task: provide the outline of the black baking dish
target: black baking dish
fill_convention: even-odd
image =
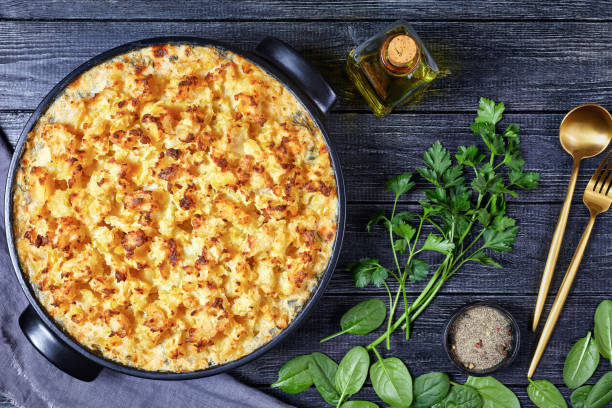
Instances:
[[[343,237],[346,213],[345,190],[338,157],[325,128],[322,118],[336,101],[336,95],[320,73],[300,56],[294,49],[281,41],[271,37],[265,38],[258,46],[255,53],[245,52],[237,48],[214,40],[192,37],[159,37],[128,43],[97,55],[74,70],[56,85],[41,102],[26,124],[18,140],[9,169],[5,193],[5,227],[9,252],[16,276],[30,304],[18,319],[23,333],[41,354],[60,369],[76,378],[86,381],[93,381],[104,367],[129,375],[153,379],[172,380],[193,379],[222,373],[254,360],[281,342],[303,321],[323,294],[337,263]],[[12,195],[15,179],[28,134],[50,105],[72,81],[89,69],[107,60],[135,49],[164,44],[189,44],[201,46],[212,46],[233,52],[249,60],[260,67],[267,73],[278,80],[298,98],[320,129],[326,142],[335,176],[338,199],[338,217],[337,231],[332,253],[325,270],[307,302],[288,327],[266,344],[238,360],[192,372],[174,372],[148,371],[120,364],[93,353],[75,341],[55,324],[38,301],[27,279],[22,272],[14,241],[12,222],[13,204]]]

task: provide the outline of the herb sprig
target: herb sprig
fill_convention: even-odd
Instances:
[[[389,296],[389,312],[386,332],[367,347],[372,349],[385,340],[389,349],[389,335],[401,326],[409,339],[410,325],[429,304],[443,285],[462,266],[469,261],[502,268],[490,254],[510,251],[518,230],[514,219],[506,216],[506,194],[516,197],[518,188],[528,190],[538,186],[539,174],[522,170],[525,162],[520,153],[519,124],[509,124],[501,134],[495,129],[504,112],[504,104],[481,97],[476,119],[470,127],[475,134],[481,136],[489,152],[482,151],[475,145],[458,147],[454,163],[448,150],[437,140],[423,155],[424,166],[416,169],[419,175],[432,186],[423,191],[425,198],[419,201],[421,209],[419,213],[397,210],[398,200],[416,186],[411,172],[391,178],[386,185],[386,190],[393,192],[395,196],[391,213],[377,212],[365,228],[369,231],[375,224],[382,224],[387,231],[394,262],[393,267],[387,268],[381,265],[378,259],[364,258],[348,267],[352,273],[356,286],[362,288],[372,284],[378,287],[384,286]],[[407,281],[414,282],[426,279],[431,266],[420,255],[425,251],[439,252],[444,257],[419,296],[409,305],[406,289]],[[393,295],[387,282],[389,275],[398,282],[397,292]],[[393,322],[400,298],[405,310],[400,318]],[[423,238],[425,226],[435,231]]]

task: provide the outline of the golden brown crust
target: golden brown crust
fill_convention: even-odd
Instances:
[[[21,264],[47,311],[75,340],[113,360],[148,370],[191,371],[238,359],[269,341],[289,324],[313,290],[329,259],[336,233],[337,201],[336,185],[327,149],[319,129],[290,92],[252,63],[235,54],[210,47],[163,45],[130,52],[95,67],[75,80],[48,110],[28,137],[14,192],[14,233]]]

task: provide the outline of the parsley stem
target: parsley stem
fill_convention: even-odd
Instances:
[[[393,234],[393,227],[392,222],[389,229],[389,236],[393,254],[396,267],[399,275],[401,276],[401,268],[400,268],[397,256],[394,245]],[[399,195],[396,195],[394,202],[392,211],[391,216],[391,220],[393,220]]]
[[[387,291],[389,298],[389,306],[390,310],[387,322],[387,331],[388,331],[390,327],[393,320],[394,309],[392,309],[393,301],[391,292],[385,280],[383,283]],[[390,346],[390,341],[388,337],[387,339],[387,347],[389,350]]]
[[[386,282],[387,281],[383,281],[383,284],[386,289],[389,299],[389,305],[393,304],[392,303],[392,295],[389,287]]]
[[[390,306],[390,311],[387,323],[387,332],[389,332],[390,331],[394,316],[398,301],[402,291],[401,281],[400,283],[400,287],[399,287],[394,300]],[[387,349],[390,349],[390,340],[388,336],[386,340],[386,345]]]
[[[435,293],[431,296],[430,291],[432,287],[436,287],[438,279],[451,259],[453,257],[449,254],[438,268],[428,283],[419,296],[411,305],[408,309],[406,309],[399,319],[389,327],[388,325],[387,331],[380,336],[366,347],[366,349],[370,350],[386,340],[389,344],[389,338],[392,333],[406,321],[411,312],[421,305],[421,304],[429,294],[431,297],[427,303],[431,302]],[[414,321],[414,319],[410,318],[410,322]]]
[[[372,350],[377,357],[379,361],[381,361],[382,364],[382,358],[377,349],[375,347],[373,348],[372,349]]]
[[[464,232],[461,236],[458,242],[458,243],[462,243],[465,238],[469,233],[476,219],[476,214],[473,214],[470,222],[468,226]],[[486,211],[490,205],[492,201],[493,197],[490,197],[490,198],[484,208]],[[476,209],[477,211],[480,207],[480,200]]]
[[[402,288],[404,304],[404,310],[407,311],[408,309],[408,305],[407,296],[405,288],[405,284],[407,277],[408,273],[408,269],[415,253],[414,250],[417,246],[418,241],[420,237],[421,232],[425,217],[420,217],[420,220],[418,228],[414,238],[414,245],[410,246],[410,254],[406,266],[405,270],[402,276]],[[408,340],[410,336],[410,328],[408,320],[408,314],[406,314],[406,321],[407,325],[405,335],[406,340]]]
[[[478,241],[485,231],[484,227],[477,235],[473,241],[458,255],[454,262],[452,266],[461,259],[468,250]]]
[[[432,219],[428,218],[429,223],[433,226],[442,234],[444,238],[447,238],[447,236],[443,229],[435,222]]]
[[[448,277],[444,278],[441,278],[432,290],[430,294],[424,302],[410,317],[409,321],[412,323],[427,307],[435,297],[438,292]],[[403,324],[401,328],[404,328]]]

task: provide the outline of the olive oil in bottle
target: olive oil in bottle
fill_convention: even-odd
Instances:
[[[365,98],[375,115],[382,116],[387,114],[394,108],[420,93],[438,74],[438,68],[434,60],[417,34],[407,22],[399,20],[382,32],[369,39],[350,52],[346,67],[349,77]]]

